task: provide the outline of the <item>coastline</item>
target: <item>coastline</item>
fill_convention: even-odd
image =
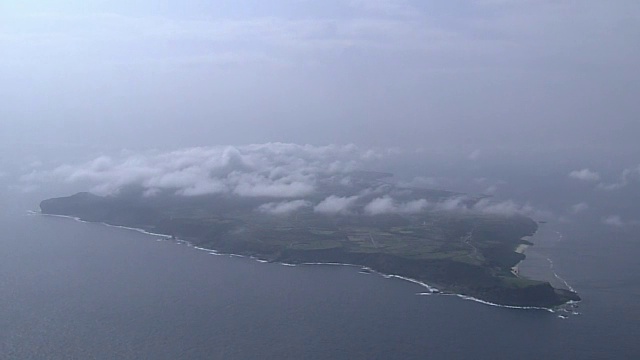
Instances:
[[[496,307],[523,310],[544,310],[548,312],[555,313],[557,309],[565,305],[560,305],[554,308],[527,306],[520,306],[499,304],[480,299],[467,295],[450,292],[441,291],[435,287],[421,281],[399,275],[383,273],[362,265],[344,263],[326,262],[313,262],[291,263],[271,261],[254,256],[220,252],[216,250],[197,246],[186,240],[175,238],[170,235],[150,232],[144,229],[111,224],[103,222],[95,222],[83,220],[81,218],[67,215],[47,214],[36,211],[27,211],[31,215],[37,215],[71,219],[79,222],[91,224],[98,224],[110,227],[133,231],[147,235],[159,237],[165,240],[171,240],[178,244],[184,244],[196,250],[204,251],[212,255],[247,258],[263,263],[273,263],[285,266],[312,265],[322,265],[345,266],[355,267],[381,276],[385,278],[396,278],[416,284],[426,288],[429,292],[420,292],[415,294],[420,295],[436,295],[455,296],[462,299]],[[523,251],[530,246],[522,243],[518,248],[524,245]],[[571,301],[565,304],[571,304]]]
[[[516,253],[522,254],[524,255],[526,250],[532,245],[521,243],[523,244],[519,244],[515,250]],[[515,265],[511,268],[511,272],[516,276],[521,277],[519,273],[519,266],[522,262],[526,260],[526,256],[525,259],[524,259],[520,261]]]
[[[526,244],[521,244],[516,248],[515,252],[523,254],[526,250],[526,249],[530,247],[530,245]]]
[[[526,277],[541,279],[549,282],[555,287],[565,289],[575,292],[577,291],[563,278],[557,274],[553,261],[549,252],[550,246],[557,242],[562,240],[563,234],[557,231],[552,224],[548,224],[540,229],[533,235],[536,237],[536,246],[527,249],[527,255],[526,259],[518,263],[518,267],[519,273]]]

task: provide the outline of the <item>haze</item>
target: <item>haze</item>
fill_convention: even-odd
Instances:
[[[640,249],[640,0],[166,0],[0,0],[0,327],[0,359],[391,359],[639,359]],[[530,308],[565,303],[551,311]]]
[[[333,143],[412,148],[464,148],[466,152],[498,145],[505,149],[594,148],[610,150],[635,148],[640,130],[639,112],[640,4],[636,1],[534,1],[518,0],[434,1],[353,0],[331,1],[188,1],[166,4],[153,1],[3,1],[0,5],[0,141],[5,143],[92,144],[134,148],[263,143],[276,141],[324,145]]]

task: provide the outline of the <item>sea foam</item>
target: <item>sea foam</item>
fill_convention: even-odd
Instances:
[[[554,313],[554,309],[538,307],[503,305],[494,303],[476,298],[467,295],[441,292],[436,288],[418,280],[398,275],[381,273],[370,268],[354,264],[329,262],[325,263],[321,262],[315,262],[295,264],[282,262],[278,262],[279,265],[294,267],[300,265],[330,265],[356,267],[370,271],[388,279],[395,278],[410,282],[426,288],[428,292],[420,292],[415,295],[434,295],[455,296],[467,300],[490,306],[513,309],[530,310],[543,310]],[[134,231],[144,234],[154,236],[161,237],[165,239],[172,239],[172,236],[164,234],[150,232],[143,229],[116,225],[100,222],[89,222],[73,216],[50,214],[43,214],[39,212],[29,211],[29,215],[42,215],[55,217],[72,219],[84,223],[96,223],[110,227]],[[269,261],[250,256],[235,254],[226,254],[220,253],[214,250],[196,246],[185,240],[179,239],[173,239],[177,243],[185,244],[197,250],[205,251],[212,255],[225,255],[231,257],[250,258],[262,263],[269,263]],[[557,278],[565,283],[569,289],[573,291],[572,287],[556,274]]]

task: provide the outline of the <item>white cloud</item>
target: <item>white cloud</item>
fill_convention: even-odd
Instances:
[[[424,199],[416,199],[418,200],[407,201],[409,202],[398,204],[398,212],[402,213],[413,214],[422,212],[427,209],[429,205],[428,201]]]
[[[196,196],[203,195],[220,193],[224,193],[227,189],[225,185],[219,181],[211,180],[212,181],[199,182],[179,190],[176,194],[187,196]]]
[[[623,182],[628,183],[640,181],[640,165],[636,166],[638,167],[624,169],[622,175]]]
[[[569,177],[579,180],[590,182],[596,182],[600,180],[600,176],[598,173],[587,168],[584,169],[571,171],[569,174]]]
[[[640,221],[638,220],[626,220],[622,219],[622,217],[618,215],[611,215],[602,219],[602,222],[607,225],[617,227],[638,226],[640,225]]]
[[[620,216],[616,215],[610,215],[602,220],[604,224],[612,226],[619,227],[625,226],[625,222],[623,221],[622,220]]]
[[[122,153],[118,156],[102,156],[82,164],[63,165],[51,170],[34,170],[19,179],[26,185],[48,182],[62,182],[79,184],[101,194],[115,193],[124,187],[133,185],[141,186],[149,196],[164,190],[187,196],[226,193],[249,197],[293,198],[307,196],[315,191],[318,180],[334,176],[345,177],[353,170],[366,164],[368,149],[361,149],[353,145],[335,145],[319,146],[278,143],[267,143],[234,147],[226,146],[188,148],[169,152]]]
[[[449,198],[440,202],[435,205],[435,209],[441,211],[460,211],[467,210],[466,204],[465,206],[464,203],[467,199],[465,196],[459,196],[455,197]]]
[[[625,184],[621,183],[602,183],[598,184],[598,189],[600,189],[606,191],[613,191],[621,188],[625,186]]]
[[[511,200],[499,201],[495,201],[489,198],[484,198],[474,203],[468,196],[456,196],[441,201],[433,205],[432,208],[438,211],[451,212],[462,212],[479,213],[491,215],[510,216],[520,214],[534,217],[535,218],[542,218],[552,216],[549,212],[536,209],[529,204],[521,205]]]
[[[260,174],[244,174],[232,178],[237,185],[234,190],[235,194],[248,197],[272,197],[285,198],[306,196],[312,193],[315,189],[314,178],[309,175],[302,180],[294,180],[287,176],[280,178],[272,179]]]
[[[389,214],[393,213],[398,214],[415,214],[427,210],[429,203],[424,199],[411,200],[403,203],[399,203],[391,197],[387,195],[371,200],[364,208],[364,212],[369,215],[374,215]]]
[[[293,201],[273,202],[264,204],[258,207],[259,211],[275,215],[281,215],[288,214],[292,212],[296,211],[302,208],[311,206],[310,202],[303,200],[291,200]]]
[[[365,213],[372,215],[378,215],[382,214],[393,213],[397,211],[396,207],[395,202],[391,197],[386,196],[384,197],[377,198],[368,203],[364,208]]]
[[[597,188],[607,191],[611,191],[623,188],[631,184],[640,182],[640,165],[636,167],[628,168],[623,170],[619,180],[613,183],[600,183]]]
[[[355,203],[358,199],[358,196],[341,197],[332,195],[322,201],[314,207],[314,211],[319,213],[330,214],[346,214],[350,212]]]
[[[366,168],[368,161],[378,161],[380,156],[371,156],[371,149],[362,149],[352,145],[335,145],[319,146],[278,143],[267,143],[232,147],[224,146],[188,148],[167,152],[154,151],[143,153],[123,152],[119,155],[103,156],[84,163],[63,165],[51,170],[33,170],[21,177],[21,183],[24,187],[35,186],[48,182],[62,182],[74,184],[79,191],[89,190],[99,194],[113,194],[126,187],[140,187],[143,194],[150,197],[162,193],[171,193],[184,196],[197,196],[211,194],[223,194],[243,197],[266,198],[256,200],[264,204],[258,208],[264,213],[284,214],[306,207],[313,207],[314,212],[328,214],[364,214],[368,215],[391,214],[420,214],[428,211],[471,212],[501,215],[524,214],[540,217],[540,212],[527,205],[520,205],[512,201],[495,202],[489,199],[476,200],[466,195],[457,195],[435,202],[413,195],[412,189],[374,182],[361,187],[353,170]],[[339,186],[354,193],[336,192],[313,204],[308,201],[311,195],[325,194],[327,187]],[[403,185],[427,185],[436,183],[433,178],[417,178]],[[395,151],[377,150],[381,157],[394,155]]]
[[[571,211],[574,215],[575,214],[581,213],[589,209],[589,205],[585,202],[581,202],[571,206]]]
[[[473,209],[482,213],[489,214],[502,215],[509,216],[517,214],[532,214],[536,212],[531,206],[527,205],[522,206],[515,203],[514,201],[510,200],[499,202],[493,202],[486,198],[481,200],[473,206]]]

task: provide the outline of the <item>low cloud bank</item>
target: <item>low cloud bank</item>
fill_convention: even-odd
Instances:
[[[511,201],[499,202],[459,194],[446,198],[433,198],[405,187],[392,185],[384,181],[384,174],[361,171],[374,162],[397,153],[389,150],[362,149],[353,145],[335,145],[319,146],[278,143],[239,146],[198,147],[166,152],[133,153],[125,151],[118,156],[103,156],[80,164],[60,166],[52,170],[37,169],[20,178],[25,186],[49,182],[61,182],[85,186],[89,191],[103,195],[115,194],[128,187],[141,188],[144,195],[150,197],[168,193],[182,196],[223,195],[254,199],[255,210],[266,214],[284,215],[299,211],[310,211],[327,215],[373,215],[393,214],[410,215],[431,211],[472,212],[507,216],[517,214],[538,215],[532,207],[519,205]],[[417,178],[415,186],[433,185],[437,183],[433,178]]]
[[[328,214],[346,214],[350,213],[353,207],[358,199],[358,196],[338,197],[340,196],[331,195],[322,201],[314,207],[314,211],[319,213]]]
[[[478,213],[490,215],[510,216],[517,215],[527,215],[537,217],[544,217],[549,215],[543,212],[538,211],[529,205],[519,205],[511,200],[503,201],[495,201],[485,198],[477,200],[465,195],[457,196],[436,202],[430,202],[425,199],[420,199],[403,202],[399,202],[389,196],[385,196],[377,198],[368,203],[364,208],[364,213],[369,215],[392,214],[415,214],[427,211],[451,212],[464,213]]]
[[[82,164],[61,166],[51,171],[35,171],[22,177],[24,183],[51,181],[92,184],[90,191],[101,194],[112,194],[127,186],[135,185],[143,187],[150,195],[163,190],[175,191],[179,195],[192,196],[225,193],[248,197],[294,198],[308,195],[314,191],[320,178],[351,171],[367,162],[376,150],[363,150],[353,145],[338,145],[318,146],[275,143],[236,146],[191,148],[164,153],[131,154],[125,153],[117,157],[103,156]]]
[[[364,213],[371,215],[375,215],[395,213],[396,214],[414,214],[423,212],[428,208],[429,204],[427,200],[423,199],[418,199],[400,203],[388,196],[380,197],[373,200],[364,207]]]

